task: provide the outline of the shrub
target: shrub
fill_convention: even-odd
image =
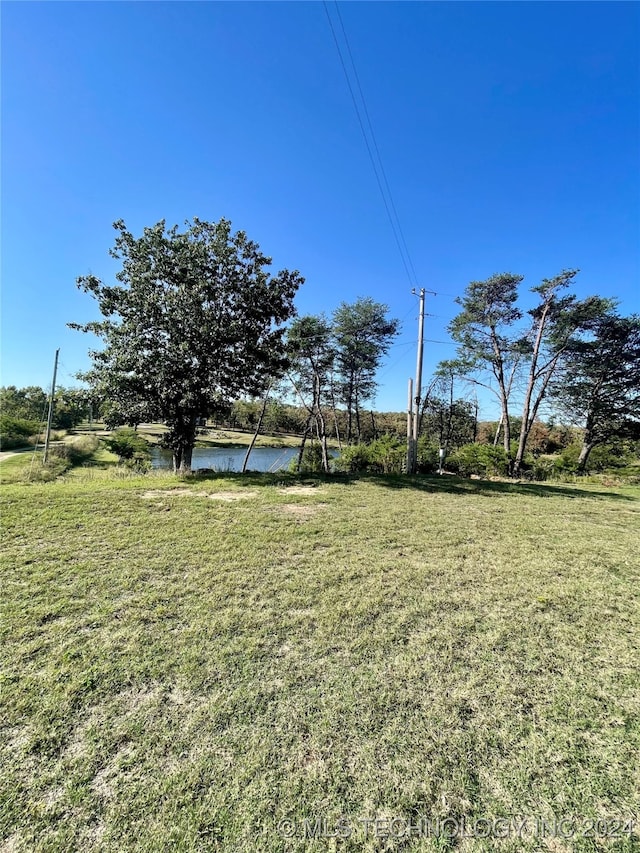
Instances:
[[[406,454],[406,447],[404,443],[392,435],[386,434],[367,444],[352,445],[344,448],[340,457],[336,462],[335,466],[337,470],[352,473],[364,472],[377,473],[401,473]]]
[[[320,444],[314,443],[306,443],[304,449],[299,472],[302,473],[319,473],[323,471],[322,458],[322,448]],[[293,472],[297,472],[298,454],[291,459],[289,466],[289,471]]]
[[[555,460],[547,457],[540,456],[529,462],[523,475],[528,479],[535,481],[544,481],[553,477]]]
[[[597,446],[592,450],[588,458],[586,469],[590,472],[599,472],[624,468],[633,463],[635,456],[632,442],[622,441],[613,441],[609,443]],[[566,447],[555,461],[554,466],[554,472],[561,474],[576,472],[578,459],[581,451],[581,442],[574,442]]]
[[[104,440],[108,448],[118,456],[120,462],[127,464],[139,471],[141,464],[150,462],[150,450],[148,442],[133,429],[129,427],[124,427],[114,431],[109,437]]]
[[[68,467],[79,465],[86,461],[94,454],[98,447],[98,439],[94,436],[81,436],[73,439],[69,442],[51,447],[49,454],[50,458],[59,459],[68,463]]]
[[[475,443],[464,445],[456,450],[449,458],[448,465],[463,476],[477,475],[482,476],[506,476],[508,472],[508,465],[504,448]]]
[[[357,473],[369,470],[370,462],[370,457],[369,446],[365,444],[358,444],[344,447],[340,456],[335,463],[336,470],[348,473]]]
[[[431,474],[439,471],[439,447],[427,439],[425,435],[418,439],[417,456],[417,472],[423,474]]]
[[[54,480],[66,472],[70,467],[70,462],[58,456],[50,455],[46,464],[40,458],[27,468],[24,476],[27,481],[32,482],[49,482]]]
[[[37,422],[25,419],[4,415],[0,415],[0,450],[7,450],[15,448],[23,447],[29,444],[29,439],[38,432],[39,426]]]
[[[406,445],[397,438],[389,434],[385,434],[369,444],[370,466],[372,471],[380,473],[401,473],[404,462],[406,458]]]

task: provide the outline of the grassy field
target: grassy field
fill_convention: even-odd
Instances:
[[[210,428],[200,431],[197,437],[196,447],[247,447],[252,440],[253,432],[238,430]],[[299,447],[301,440],[301,435],[279,433],[277,434],[260,434],[255,442],[255,447]],[[167,429],[163,424],[143,424],[138,427],[138,432],[153,445],[157,445]],[[74,431],[80,433],[96,434],[104,437],[110,433],[100,424],[94,424],[90,430],[86,424]],[[328,440],[329,446],[338,446],[334,440]]]
[[[3,771],[0,805],[3,851],[486,851],[637,851],[640,798],[640,489],[506,484],[429,479],[296,480],[289,476],[139,477],[81,469],[61,482],[24,485],[3,477],[2,502]]]

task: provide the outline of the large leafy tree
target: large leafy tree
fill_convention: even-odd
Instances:
[[[476,384],[490,389],[497,397],[500,404],[504,446],[507,459],[511,460],[509,407],[515,375],[523,354],[524,343],[513,333],[513,325],[522,318],[522,311],[517,307],[518,286],[524,277],[506,272],[494,275],[483,281],[473,281],[467,286],[464,296],[455,299],[462,310],[450,323],[449,330],[452,337],[459,345],[457,359],[452,362],[452,367],[459,375]]]
[[[169,428],[167,437],[176,471],[190,471],[198,417],[206,415],[243,393],[257,395],[286,367],[283,324],[295,314],[293,299],[303,279],[297,271],[282,271],[272,276],[266,271],[272,262],[242,230],[233,234],[228,220],[211,223],[196,218],[181,232],[177,226],[167,229],[164,219],[135,238],[122,221],[114,223],[117,235],[111,256],[122,262],[116,285],[106,285],[92,274],[78,278],[78,286],[95,298],[104,320],[70,326],[85,332],[93,332],[105,342],[104,350],[91,352],[93,368],[83,376],[97,394],[112,401],[112,415],[122,423],[144,418],[163,418]]]
[[[471,282],[462,298],[457,300],[463,310],[454,318],[449,327],[451,335],[460,345],[455,366],[457,372],[471,381],[489,388],[497,395],[500,402],[504,446],[510,474],[519,475],[529,436],[552,379],[573,342],[611,308],[611,301],[594,296],[580,301],[573,295],[561,295],[577,275],[577,270],[565,270],[553,278],[544,280],[531,290],[538,296],[538,304],[528,312],[531,319],[528,328],[520,326],[523,314],[518,305],[518,287],[523,277],[509,273],[497,274],[484,281]],[[511,399],[523,374],[522,411],[516,455],[512,458],[510,407]]]
[[[589,336],[573,341],[564,361],[563,368],[552,384],[550,396],[554,403],[575,423],[583,427],[583,442],[577,466],[580,472],[584,471],[592,448],[616,438],[640,439],[640,315],[621,317],[612,310],[597,319]]]
[[[5,415],[39,423],[43,422],[46,417],[49,399],[49,394],[39,386],[30,386],[18,389],[14,386],[0,388],[0,408]],[[81,389],[58,387],[55,393],[52,426],[57,429],[70,429],[76,426],[88,415],[88,401],[86,397],[86,392]]]
[[[594,295],[583,300],[578,300],[575,295],[561,295],[573,280],[578,270],[565,270],[553,278],[543,280],[541,284],[531,289],[540,298],[537,306],[529,312],[532,319],[525,350],[528,365],[528,369],[523,398],[523,404],[518,444],[513,466],[513,474],[517,476],[521,469],[528,440],[542,403],[546,396],[550,382],[557,371],[564,356],[570,352],[573,344],[581,332],[588,330],[613,307],[611,301]]]
[[[399,320],[388,318],[388,305],[376,302],[371,297],[360,297],[353,303],[344,302],[334,311],[331,324],[336,350],[336,371],[338,375],[338,397],[345,407],[347,414],[347,444],[355,438],[359,443],[361,436],[361,404],[374,396],[377,387],[375,377],[383,357],[388,351],[394,338],[398,335]]]
[[[323,315],[306,315],[293,321],[287,333],[287,345],[290,362],[289,378],[300,401],[307,413],[298,460],[298,470],[302,462],[306,440],[315,433],[322,449],[322,465],[325,472],[329,472],[329,458],[326,431],[326,420],[324,410],[329,394],[331,376],[335,358],[330,325]]]

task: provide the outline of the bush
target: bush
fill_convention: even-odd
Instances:
[[[86,461],[94,454],[98,447],[98,439],[93,436],[81,436],[73,439],[69,442],[51,447],[49,453],[50,458],[63,460],[68,463],[68,467],[79,465]]]
[[[390,434],[385,434],[369,444],[370,466],[371,470],[378,473],[401,473],[406,459],[406,444]]]
[[[323,471],[322,458],[322,448],[320,444],[314,443],[306,443],[304,449],[299,472],[302,473],[319,473]],[[291,459],[289,466],[289,471],[294,473],[298,472],[298,454]]]
[[[587,472],[599,472],[624,468],[633,463],[636,457],[634,451],[632,442],[622,441],[613,441],[609,443],[597,446],[592,450],[588,458],[586,468]],[[554,472],[560,474],[575,473],[582,446],[580,442],[574,442],[563,450],[554,463]]]
[[[506,476],[508,472],[508,464],[504,448],[475,443],[464,445],[456,450],[449,458],[448,465],[455,471],[463,476]]]
[[[367,471],[370,465],[370,457],[369,446],[365,444],[358,444],[344,447],[340,456],[335,463],[336,470],[348,473],[357,473]]]
[[[427,439],[425,435],[418,439],[417,458],[417,471],[421,474],[431,474],[436,473],[439,469],[439,447]]]
[[[544,481],[553,477],[554,471],[555,460],[547,457],[538,457],[528,466],[528,470],[525,472],[526,478],[536,481]]]
[[[406,456],[406,447],[404,442],[389,434],[386,434],[367,444],[352,445],[344,448],[335,466],[337,470],[349,473],[367,472],[374,473],[401,473]]]
[[[0,450],[9,450],[15,448],[23,447],[29,444],[29,439],[39,431],[39,425],[37,422],[21,418],[17,418],[7,415],[0,415]]]
[[[57,456],[50,455],[46,464],[40,458],[27,468],[25,475],[25,479],[30,482],[49,482],[56,479],[67,471],[70,467],[70,462]]]
[[[109,437],[104,440],[108,448],[118,456],[120,462],[124,463],[137,470],[150,466],[150,448],[148,442],[133,429],[129,427],[124,427],[114,431]]]

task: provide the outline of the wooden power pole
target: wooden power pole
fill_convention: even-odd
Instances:
[[[417,444],[419,435],[423,356],[423,347],[425,304],[425,289],[421,288],[418,294],[420,307],[419,308],[418,347],[417,353],[416,376],[413,401],[410,399],[410,410],[413,405],[413,413],[409,416],[408,429],[407,474],[415,474],[417,465]],[[411,389],[409,393],[411,398]]]
[[[412,393],[412,381],[409,379],[409,402],[407,432],[407,473],[412,474],[416,473],[417,461],[417,443],[419,438],[422,379],[424,335],[425,296],[426,292],[435,296],[435,292],[421,288],[418,294],[414,288],[413,293],[419,296],[419,314],[418,343],[415,386]]]
[[[408,383],[408,396],[407,419],[407,449],[406,470],[407,474],[412,473],[413,469],[413,386],[413,382],[412,378],[409,378]]]
[[[59,353],[59,349],[57,349],[55,355],[53,377],[50,396],[48,414],[43,461],[45,464],[47,461],[49,446],[52,421],[55,389]]]

